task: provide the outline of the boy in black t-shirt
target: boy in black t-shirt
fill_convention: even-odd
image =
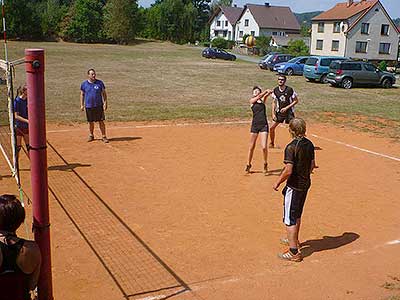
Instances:
[[[298,262],[302,261],[302,257],[300,251],[299,234],[302,213],[308,190],[311,184],[310,175],[314,168],[316,168],[315,161],[314,146],[311,141],[305,137],[306,129],[306,124],[304,120],[299,118],[293,118],[289,124],[289,131],[294,139],[286,146],[284,159],[285,167],[277,181],[273,187],[277,192],[280,184],[286,181],[286,185],[282,192],[284,196],[284,212],[283,221],[286,226],[287,235],[287,239],[281,239],[282,242],[289,245],[289,250],[278,255],[281,259]]]
[[[278,75],[278,86],[273,90],[272,97],[273,98],[272,105],[272,119],[274,122],[270,129],[270,147],[274,149],[275,143],[275,129],[280,123],[284,123],[288,124],[294,117],[294,107],[299,101],[296,92],[290,87],[286,85],[287,78],[283,75]]]

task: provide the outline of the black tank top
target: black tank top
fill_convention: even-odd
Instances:
[[[264,103],[264,102],[260,101],[255,102],[251,107],[253,114],[253,116],[252,125],[263,126],[267,125],[266,107]]]
[[[0,268],[0,300],[26,300],[30,299],[28,280],[29,276],[21,271],[16,262],[17,258],[22,247],[25,241],[21,239],[14,244],[6,244],[0,241],[0,248],[3,258]]]
[[[277,112],[281,109],[291,104],[292,102],[292,97],[294,93],[294,91],[291,87],[287,86],[286,86],[284,91],[280,91],[279,87],[276,87],[274,90],[274,94],[276,98],[276,110]]]

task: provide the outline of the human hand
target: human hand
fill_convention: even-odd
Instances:
[[[280,113],[285,113],[287,110],[286,106],[284,109],[283,107],[280,111]]]
[[[273,114],[272,119],[275,123],[277,120],[276,116],[274,115]]]
[[[273,189],[276,191],[278,191],[279,187],[280,184],[276,183],[274,184],[273,185]]]
[[[103,106],[104,111],[108,110],[107,109],[107,103],[104,103]]]
[[[83,111],[84,111],[84,107],[85,106],[81,105],[80,110]]]

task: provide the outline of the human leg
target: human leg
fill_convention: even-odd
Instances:
[[[268,137],[268,133],[267,131],[265,132],[261,132],[260,135],[260,142],[263,153],[264,165],[264,173],[267,173],[268,171],[268,149],[267,145]]]
[[[89,142],[94,140],[94,122],[88,122],[89,126],[89,136],[88,140]]]
[[[250,173],[251,164],[255,147],[258,135],[258,133],[251,133],[250,136],[250,141],[248,155],[248,160],[246,168],[246,172]]]
[[[27,155],[29,159],[30,157],[30,150],[29,137],[29,133],[27,133],[23,135],[23,137],[26,147],[27,151]]]
[[[274,122],[270,128],[270,146],[272,149],[275,145],[275,130],[278,125],[279,125],[279,122]]]
[[[108,140],[106,136],[106,129],[104,121],[99,121],[99,126],[102,136],[102,138],[103,142],[108,143]]]

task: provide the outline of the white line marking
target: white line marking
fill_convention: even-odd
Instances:
[[[385,244],[387,245],[395,245],[400,244],[400,240],[392,240],[394,241],[390,241]]]
[[[159,295],[157,296],[149,296],[144,298],[140,298],[137,300],[155,300],[164,299],[168,296],[163,295]]]
[[[247,124],[251,123],[248,121],[228,121],[226,122],[218,122],[196,123],[188,123],[166,124],[142,125],[124,126],[108,127],[108,130],[119,129],[136,129],[155,128],[178,127],[201,126],[224,125],[232,125]],[[342,145],[347,147],[378,156],[400,162],[400,158],[376,152],[349,144],[331,139],[327,138],[314,134],[309,134],[312,136],[323,140]],[[80,129],[52,130],[46,131],[49,133],[59,133],[77,131],[82,131],[87,129],[79,128]]]
[[[322,137],[315,134],[311,134],[311,136],[327,141],[345,146],[351,148],[364,152],[378,156],[386,158],[400,162],[400,158],[395,157],[380,153],[372,151],[349,144],[342,142],[334,140],[327,138]]]
[[[223,125],[233,125],[246,124],[250,124],[250,122],[248,121],[229,121],[225,122],[218,122],[196,123],[188,123],[166,124],[143,125],[123,126],[107,127],[108,130],[117,129],[132,129],[155,128],[176,127],[202,126]],[[83,128],[77,128],[79,129],[75,129],[53,130],[48,130],[47,133],[61,133],[66,132],[81,131],[88,130]]]

